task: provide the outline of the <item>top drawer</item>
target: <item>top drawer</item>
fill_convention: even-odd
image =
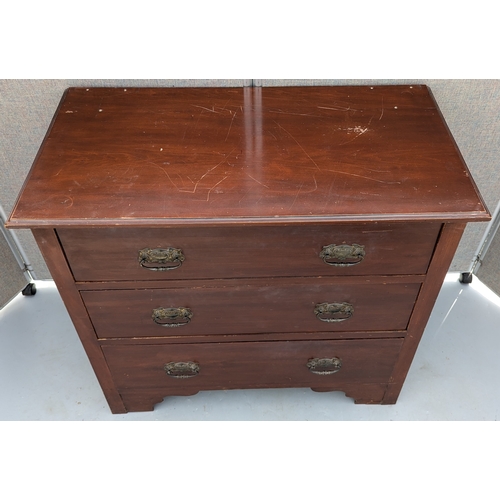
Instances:
[[[363,224],[252,226],[141,228],[70,228],[57,230],[75,279],[79,281],[112,281],[161,280],[293,276],[425,274],[441,227],[440,223],[368,223]]]

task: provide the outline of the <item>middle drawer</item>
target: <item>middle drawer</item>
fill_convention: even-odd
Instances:
[[[268,333],[342,331],[374,331],[405,330],[421,285],[417,283],[326,284],[315,281],[308,284],[253,285],[207,286],[184,288],[123,290],[86,290],[81,294],[99,338],[117,338],[187,336]]]

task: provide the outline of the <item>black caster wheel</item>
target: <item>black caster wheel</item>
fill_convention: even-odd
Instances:
[[[461,273],[459,280],[461,283],[465,284],[469,284],[471,283],[473,278],[473,274],[469,272],[463,272],[465,273]]]
[[[32,296],[36,294],[36,285],[33,283],[29,283],[22,291],[22,295],[25,296]]]

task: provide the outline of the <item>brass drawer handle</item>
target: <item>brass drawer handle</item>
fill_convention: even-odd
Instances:
[[[188,362],[170,362],[164,365],[164,369],[167,375],[171,376],[171,377],[180,379],[189,378],[193,377],[199,374],[199,364],[195,362],[190,361]]]
[[[344,321],[348,319],[352,316],[354,312],[354,308],[351,304],[343,302],[344,303],[326,303],[316,304],[314,311],[315,314],[318,319],[325,322],[340,322]]]
[[[326,264],[339,267],[346,267],[353,266],[360,263],[364,259],[365,255],[364,246],[356,244],[348,245],[344,244],[340,245],[331,244],[331,245],[324,246],[319,255]]]
[[[335,357],[331,358],[313,358],[308,361],[307,366],[311,372],[317,375],[329,375],[333,374],[337,372],[341,369],[342,365],[342,359]]]
[[[185,257],[182,250],[180,249],[170,247],[165,249],[161,248],[145,248],[139,251],[139,264],[146,269],[153,271],[167,271],[176,269],[181,266],[185,259]],[[176,265],[169,266],[168,263],[173,263]]]
[[[193,316],[192,312],[189,308],[181,307],[176,308],[158,308],[153,310],[152,315],[153,321],[157,324],[164,327],[178,327],[186,325],[190,322]]]

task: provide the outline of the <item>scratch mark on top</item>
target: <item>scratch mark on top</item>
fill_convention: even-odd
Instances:
[[[385,170],[373,169],[366,167],[362,167],[366,170],[374,172],[383,173],[390,173],[390,170]]]
[[[384,100],[382,96],[382,107],[381,114],[379,118],[379,122],[382,118],[384,113]]]
[[[206,200],[208,203],[210,195],[213,190],[226,179],[230,176],[226,176],[218,182],[208,191]]]
[[[61,204],[67,204],[69,202],[70,204],[65,206],[65,208],[71,208],[73,206],[74,202],[73,198],[71,196],[67,196],[62,202],[61,200]]]
[[[316,163],[302,146],[295,138],[295,137],[277,122],[274,120],[273,120],[278,126],[280,128],[286,132],[296,143],[302,150],[305,154],[316,167],[319,170],[321,170],[317,163]]]
[[[268,189],[269,189],[269,186],[266,185],[253,177],[247,173],[245,172],[246,175],[256,182],[260,184]]]
[[[356,134],[353,138],[339,144],[339,146],[342,145],[349,143],[353,141],[365,133],[369,130],[368,127],[363,127],[357,126],[352,129],[347,129],[349,130],[353,130]]]
[[[317,181],[315,176],[313,174],[313,179],[315,184],[314,188],[308,191],[305,191],[302,193],[302,189],[304,185],[304,182],[302,182],[297,192],[289,209],[289,210],[292,209],[296,202],[300,194],[308,194],[312,193],[316,191],[318,187]]]
[[[223,112],[225,110],[227,105],[231,99],[231,96],[225,103],[222,109]]]
[[[206,173],[202,175],[197,183],[198,184],[201,180],[227,160],[227,159],[232,153],[236,148],[235,146],[226,156],[223,160],[213,167],[209,169]]]
[[[312,193],[318,190],[318,184],[315,175],[313,175],[314,185],[315,186],[311,189],[307,191],[302,191],[303,196],[304,195]],[[304,185],[300,186],[303,187],[303,186]]]
[[[226,156],[225,158],[216,165],[205,172],[195,184],[193,190],[178,189],[178,191],[187,193],[192,194],[196,193],[198,186],[203,179],[218,167],[222,164],[227,161],[227,159],[232,153],[236,148],[236,145]],[[190,178],[188,179],[192,182],[193,182]]]
[[[313,175],[313,179],[315,183],[315,185],[314,189],[311,189],[313,190],[307,192],[307,193],[311,193],[317,190],[318,186],[317,181],[315,175]]]
[[[167,170],[163,167],[152,162],[146,162],[158,168],[163,171],[172,184],[176,189],[176,190],[180,192],[182,191],[174,182],[170,176]]]
[[[216,112],[213,105],[212,109],[205,107],[197,105],[192,104],[192,106],[203,109],[210,112],[222,114],[221,112],[217,111]]]
[[[270,131],[268,131],[269,134],[273,136],[276,141],[278,141],[278,140],[274,134]]]
[[[298,190],[290,207],[289,210],[293,207],[300,193],[303,186],[303,183],[302,183]]]
[[[236,112],[234,112],[234,113],[231,120],[228,131],[226,136],[225,141],[226,142],[229,135],[230,129],[231,131],[232,124],[236,115]]]
[[[301,116],[320,117],[322,117],[320,115],[316,115],[309,113],[299,113],[287,112],[280,109],[274,109],[276,110],[270,109],[269,112],[277,113],[282,114],[292,115]]]
[[[317,106],[317,108],[322,109],[332,110],[339,111],[359,111],[359,110],[349,107],[338,106],[332,107],[321,106]]]
[[[325,170],[331,172],[362,178],[375,181],[380,183],[389,184],[401,184],[401,182],[399,181],[386,181],[379,179],[361,175],[355,174],[350,172],[346,172],[337,170]]]

